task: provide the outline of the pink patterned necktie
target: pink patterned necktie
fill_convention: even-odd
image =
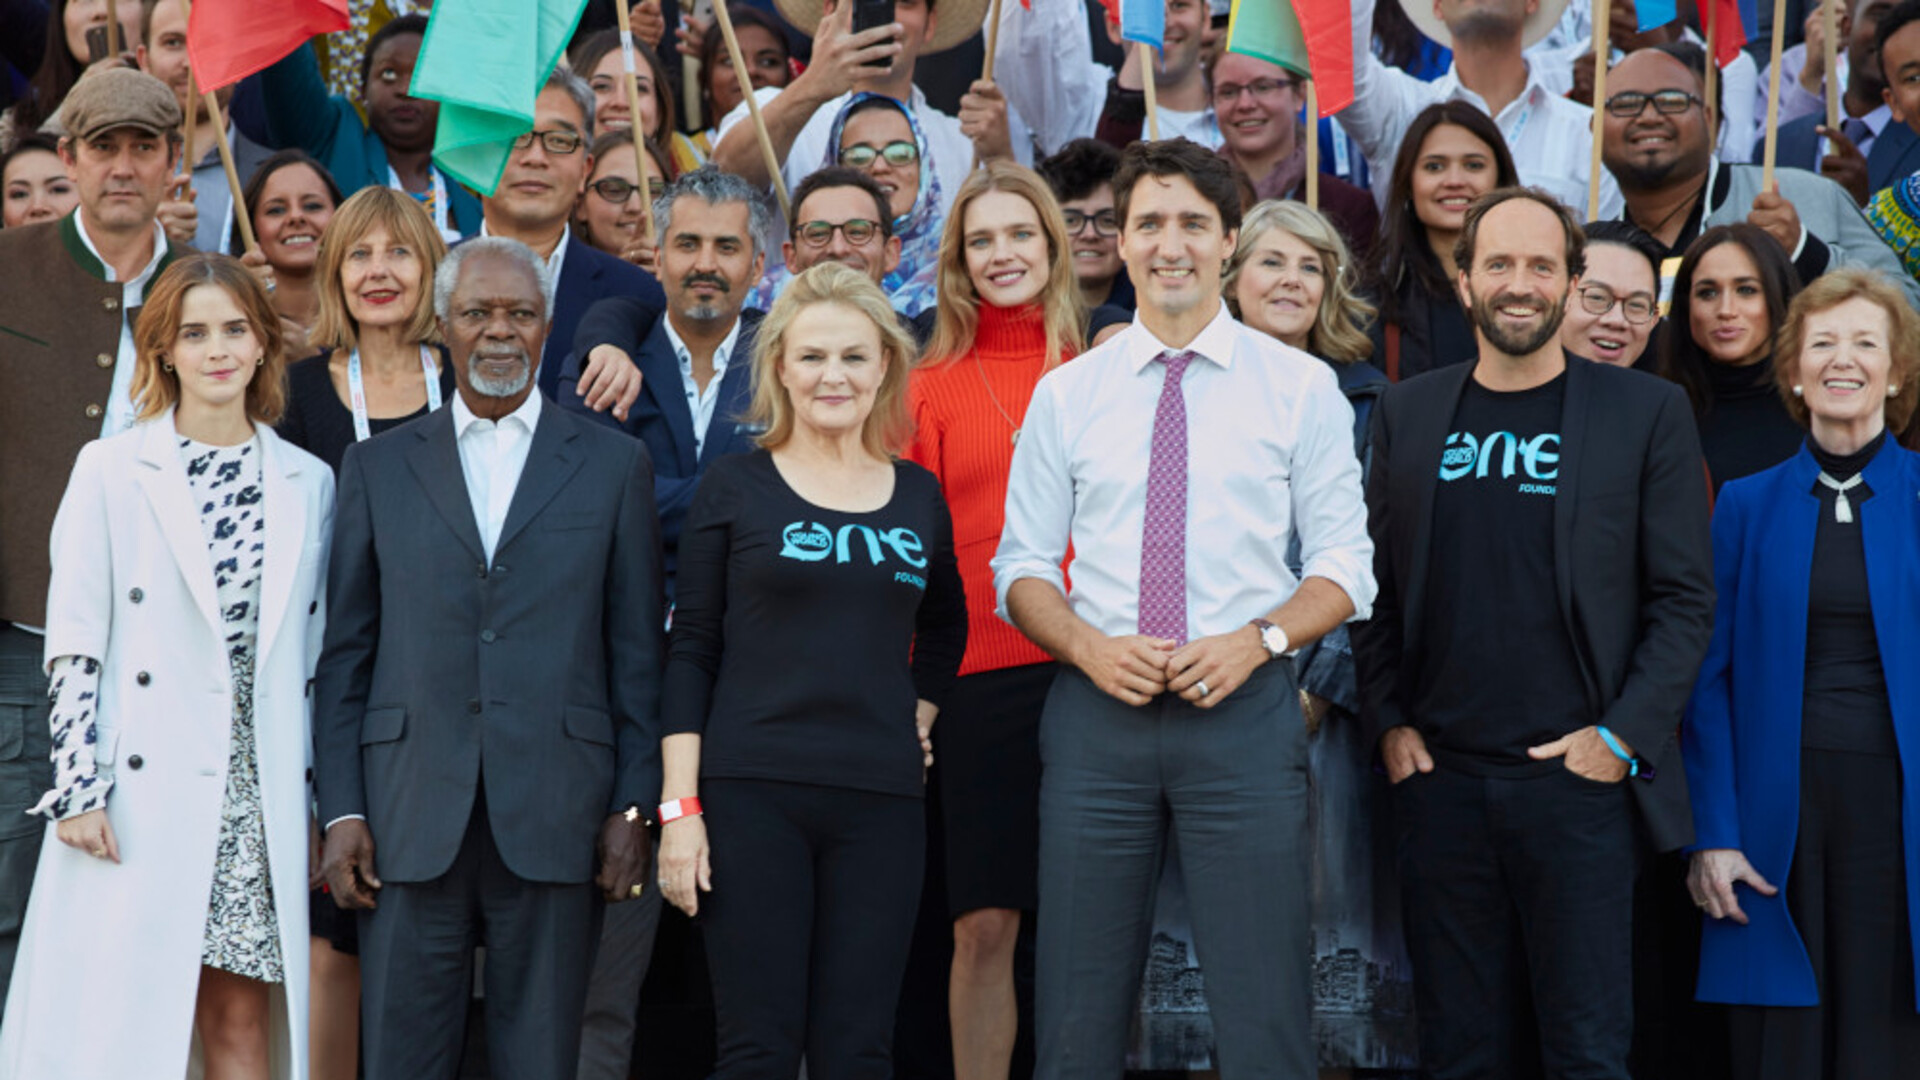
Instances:
[[[1167,373],[1156,411],[1149,460],[1142,539],[1137,629],[1142,635],[1187,642],[1186,577],[1187,492],[1188,482],[1187,418],[1181,379],[1196,352],[1171,350],[1160,354]]]

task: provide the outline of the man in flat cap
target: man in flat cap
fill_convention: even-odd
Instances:
[[[114,68],[82,79],[65,98],[60,155],[81,193],[78,209],[60,220],[0,230],[0,1011],[12,969],[45,822],[24,813],[50,785],[47,681],[41,663],[51,524],[77,453],[87,441],[126,429],[137,414],[129,393],[136,359],[131,327],[147,288],[167,262],[183,252],[172,247],[155,217],[179,155],[180,108],[171,89],[150,74]]]

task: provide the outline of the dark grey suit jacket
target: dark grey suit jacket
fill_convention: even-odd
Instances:
[[[1659,851],[1681,847],[1692,840],[1691,814],[1677,747],[1679,722],[1712,633],[1714,590],[1705,466],[1690,408],[1680,388],[1648,374],[1596,364],[1569,355],[1553,538],[1557,604],[1585,678],[1578,688],[1595,722],[1614,730],[1657,768],[1652,783],[1631,782],[1645,821]],[[1475,363],[1439,368],[1390,388],[1375,408],[1367,499],[1379,589],[1371,620],[1353,628],[1363,722],[1375,740],[1390,727],[1414,723],[1410,708],[1415,657],[1423,647],[1434,496],[1445,439]],[[1500,657],[1488,657],[1488,678],[1498,678]]]
[[[1868,157],[1870,194],[1897,182],[1920,169],[1920,138],[1900,120],[1891,120],[1874,140]],[[1816,127],[1824,123],[1824,113],[1798,118],[1780,127],[1776,149],[1777,164],[1806,170],[1818,174],[1820,170],[1819,136]],[[1764,137],[1756,142],[1751,160],[1759,163],[1764,142]]]
[[[593,878],[597,832],[607,815],[630,804],[652,805],[660,791],[658,699],[664,652],[660,548],[650,462],[644,444],[550,406],[543,408],[491,565],[487,563],[459,460],[451,407],[353,446],[342,463],[328,586],[328,623],[315,688],[316,783],[322,823],[355,813],[366,816],[376,844],[376,867],[386,881],[421,882],[443,875],[455,858],[482,782],[494,840],[509,870],[525,880],[576,884]]]

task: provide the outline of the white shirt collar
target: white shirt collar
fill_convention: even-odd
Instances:
[[[1220,302],[1215,316],[1185,348],[1223,368],[1231,368],[1235,342],[1235,329],[1238,325],[1228,311],[1224,302]],[[1158,339],[1136,315],[1136,319],[1120,336],[1125,339],[1123,347],[1128,369],[1137,374],[1164,352],[1176,350]]]
[[[566,253],[571,237],[570,222],[563,226],[563,231],[553,251],[545,260],[550,279],[557,294]],[[498,235],[491,233],[484,216],[479,235],[483,237]]]
[[[530,435],[536,428],[542,406],[540,393],[535,386],[521,405],[497,422],[503,425],[510,421],[520,423]],[[455,392],[451,406],[457,440],[475,425],[483,422],[467,405],[462,394]]]
[[[713,360],[714,373],[716,377],[724,373],[738,340],[742,321],[737,314],[727,335],[715,349]],[[661,322],[677,360],[684,373],[691,371],[691,351],[675,328],[671,316],[663,312]]]
[[[1476,103],[1485,111],[1491,112],[1485,99],[1478,93],[1464,86],[1460,81],[1456,65],[1450,64],[1446,72],[1434,84],[1444,90],[1449,98],[1465,97]],[[1525,62],[1527,67],[1527,82],[1520,95],[1508,107],[1523,102],[1534,104],[1544,99],[1556,96],[1543,82],[1532,61],[1528,58]]]
[[[155,238],[153,255],[143,270],[132,279],[123,284],[140,290],[152,276],[168,251],[168,240],[164,229],[156,219],[153,224]],[[74,224],[82,243],[88,251],[101,265],[107,281],[111,283],[119,283],[114,267],[105,259],[92,240],[85,225],[84,208],[74,210]]]

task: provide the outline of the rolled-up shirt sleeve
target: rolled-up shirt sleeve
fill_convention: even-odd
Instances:
[[[1289,489],[1294,527],[1301,544],[1301,578],[1320,577],[1343,589],[1355,607],[1354,620],[1369,619],[1378,584],[1373,573],[1373,543],[1368,533],[1360,464],[1353,450],[1352,409],[1331,377],[1309,380],[1296,443]]]
[[[1074,504],[1073,484],[1060,423],[1062,409],[1057,397],[1059,380],[1045,377],[1037,387],[1021,426],[1012,461],[1001,541],[992,562],[998,615],[1010,622],[1006,599],[1013,583],[1024,578],[1043,579],[1065,594],[1067,585],[1061,565],[1070,541]]]

